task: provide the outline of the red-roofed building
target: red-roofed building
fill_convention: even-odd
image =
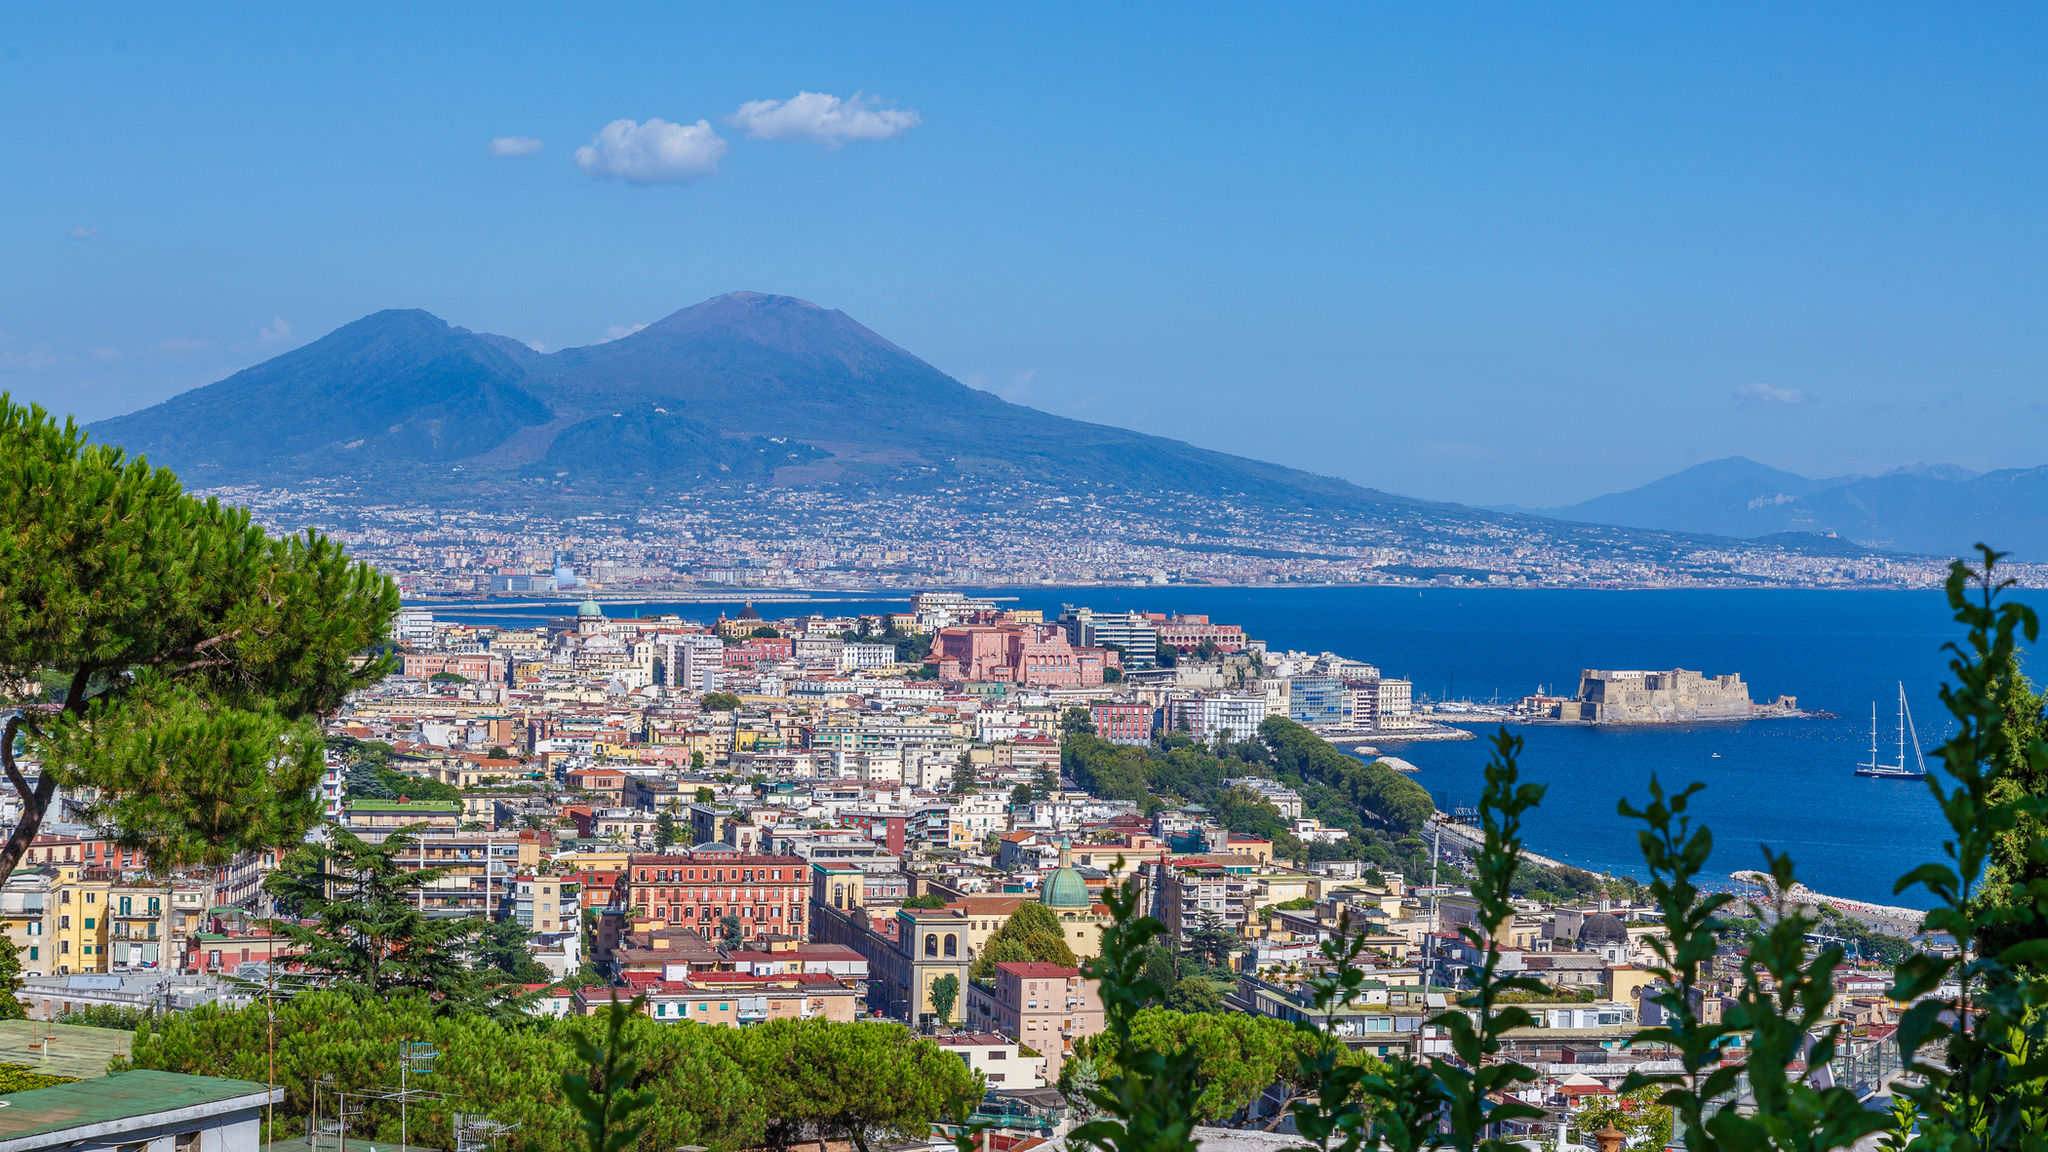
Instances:
[[[1041,1053],[1045,1059],[1044,1077],[1047,1083],[1057,1082],[1061,1067],[1078,1039],[1100,1033],[1104,1028],[1103,1009],[1095,987],[1082,977],[1078,968],[1040,962],[1008,962],[996,964],[994,991],[975,983],[969,986],[966,1027],[1001,1033]]]
[[[744,855],[732,852],[705,851],[671,855],[632,855],[616,889],[620,906],[630,909],[633,916],[694,928],[708,939],[720,938],[723,918],[729,915],[738,920],[742,940],[770,934],[803,938],[808,936],[805,913],[811,891],[807,863],[795,856]]]

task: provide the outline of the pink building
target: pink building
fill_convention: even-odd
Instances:
[[[1246,641],[1242,626],[1236,625],[1214,624],[1207,615],[1181,615],[1168,617],[1164,614],[1146,614],[1155,625],[1159,644],[1171,646],[1183,652],[1193,652],[1206,640],[1213,642],[1217,650],[1224,652],[1236,652],[1244,649]]]
[[[998,682],[1045,687],[1090,686],[1102,684],[1105,668],[1116,666],[1115,653],[1101,648],[1074,648],[1058,626],[1028,624],[958,626],[943,629],[936,635],[930,659],[937,664],[942,678],[982,682]]]
[[[1072,1052],[1075,1041],[1104,1031],[1104,1012],[1095,987],[1075,968],[1040,962],[1007,962],[997,964],[993,990],[977,983],[968,985],[967,1025],[1013,1038],[1044,1055],[1046,1082],[1057,1082],[1064,1061]]]

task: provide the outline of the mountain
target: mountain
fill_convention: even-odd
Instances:
[[[361,485],[365,498],[470,499],[480,486],[512,482],[604,501],[657,499],[708,484],[759,483],[927,488],[953,482],[1031,480],[1075,490],[1096,486],[1234,497],[1256,502],[1368,508],[1419,503],[1312,474],[1118,428],[1057,417],[967,387],[839,312],[789,297],[740,292],[688,307],[620,340],[542,355],[509,338],[469,332],[418,310],[377,312],[284,355],[144,410],[92,425],[93,435],[172,467],[196,487],[335,479]]]
[[[1738,456],[1701,464],[1634,489],[1606,495],[1567,507],[1535,510],[1540,515],[1575,521],[1762,540],[1788,533],[1829,535],[1885,550],[1963,556],[1980,540],[2015,553],[2019,559],[2048,560],[2048,466],[1978,473],[1950,465],[1916,465],[1879,475],[1811,479]]]
[[[475,335],[418,310],[392,310],[364,317],[313,343],[140,412],[99,422],[90,428],[96,439],[117,443],[171,465],[195,483],[238,482],[296,472],[294,465],[341,457],[368,469],[462,459],[487,451],[518,429],[549,420],[548,406],[521,385],[532,351],[510,339]]]
[[[1622,581],[1688,579],[1749,583],[1863,569],[1809,561],[1868,552],[1776,521],[1755,528],[1789,534],[1740,550],[1730,540],[1542,519],[1394,496],[1330,477],[1026,408],[964,385],[839,312],[789,297],[740,292],[709,299],[618,340],[543,354],[507,337],[471,332],[418,310],[379,311],[300,348],[150,408],[90,426],[92,435],[174,469],[194,488],[254,487],[313,502],[325,518],[376,505],[419,504],[545,521],[592,514],[629,518],[682,507],[715,520],[782,517],[795,533],[827,513],[900,535],[912,529],[974,553],[1002,554],[1018,531],[1056,551],[1078,543],[1094,565],[1118,568],[1131,548],[1173,553],[1356,560],[1365,552],[1388,574],[1421,579]],[[1732,476],[1695,513],[1785,482]]]

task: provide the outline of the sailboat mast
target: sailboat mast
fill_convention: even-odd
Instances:
[[[1897,728],[1898,756],[1897,765],[1901,771],[1905,771],[1905,759],[1906,729],[1905,725],[1906,713],[1906,698],[1901,680],[1898,685],[1898,721]]]

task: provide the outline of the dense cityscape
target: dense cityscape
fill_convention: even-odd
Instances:
[[[543,5],[151,5],[9,4],[0,32],[0,154],[8,157],[0,285],[0,1152],[2048,1152],[2048,494],[2042,126],[2048,119],[2044,5]]]
[[[1478,911],[1462,879],[1482,839],[1370,746],[1466,734],[1415,703],[1410,685],[1346,654],[1274,651],[1227,620],[1073,607],[1055,619],[954,592],[921,592],[898,614],[764,618],[752,609],[706,623],[611,612],[595,601],[538,627],[458,624],[421,605],[400,611],[389,638],[394,672],[329,716],[314,842],[347,855],[327,881],[368,891],[376,874],[422,938],[436,933],[461,972],[393,982],[530,1018],[595,1016],[617,1002],[670,1027],[760,1028],[772,1022],[900,1021],[958,1063],[964,1115],[933,1106],[901,1123],[943,1138],[970,1129],[1012,1147],[1063,1135],[1092,1111],[1086,1094],[1115,1059],[1099,1046],[1105,1011],[1086,968],[1113,917],[1104,890],[1134,878],[1142,909],[1161,923],[1159,1011],[1180,1030],[1230,1029],[1254,1066],[1212,1104],[1207,1120],[1254,1142],[1288,1115],[1290,1072],[1255,1037],[1318,1017],[1311,989],[1331,939],[1359,940],[1370,994],[1321,1023],[1356,1055],[1426,1058],[1451,1051],[1437,1014],[1470,983]],[[218,868],[162,870],[82,822],[49,819],[0,894],[27,1014],[40,1044],[101,1052],[85,1026],[265,1005],[280,983],[303,998],[363,977],[333,957],[339,897],[306,898],[302,860],[285,852],[247,853]],[[1670,1063],[1629,1040],[1664,1019],[1652,999],[1660,918],[1634,880],[1594,875],[1533,856],[1520,875],[1512,918],[1485,927],[1509,967],[1543,987],[1503,1051],[1542,1072],[1519,1096],[1584,1130],[1614,1113],[1624,1077]],[[1868,1087],[1897,1072],[1886,963],[1909,951],[1912,913],[1802,894],[1856,958],[1835,972],[1829,1010],[1852,1027],[1841,1060]],[[280,1130],[366,1139],[389,1127],[388,1109],[323,1120],[294,1090]],[[1721,677],[1704,714],[1725,719],[1753,709],[1738,677]],[[1741,952],[1729,950],[1698,995],[1734,996]],[[753,1139],[706,1120],[689,1137],[713,1145]],[[1524,719],[1557,714],[1558,701],[1532,699]],[[59,810],[83,812],[90,795],[59,796]]]
[[[321,528],[394,575],[409,596],[551,591],[556,558],[568,552],[586,581],[608,594],[718,588],[807,589],[1110,583],[1300,583],[1621,588],[1688,587],[1935,588],[1946,574],[1946,559],[1885,553],[1819,538],[1778,543],[1638,532],[1528,517],[1515,524],[1468,522],[1429,504],[1399,518],[1346,518],[1312,510],[1290,513],[1175,494],[1104,493],[1091,498],[1026,486],[917,494],[847,493],[797,489],[708,490],[685,504],[623,514],[564,515],[368,505],[344,490],[224,488],[208,492],[250,508],[275,529]],[[2015,570],[2024,582],[2039,583],[2044,575],[2029,565]]]

